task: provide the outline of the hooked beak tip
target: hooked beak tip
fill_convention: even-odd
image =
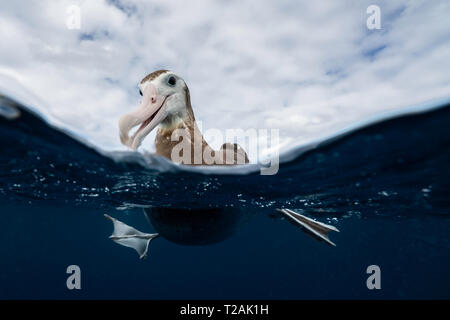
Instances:
[[[120,139],[122,144],[134,150],[137,150],[143,140],[158,124],[164,120],[167,115],[164,106],[167,99],[170,95],[165,97],[157,94],[156,88],[151,84],[147,86],[144,92],[143,99],[139,108],[129,113],[122,116],[119,120]],[[140,126],[134,134],[130,138],[129,134],[133,127],[134,127],[140,124]]]

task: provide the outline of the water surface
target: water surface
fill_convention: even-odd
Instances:
[[[258,170],[228,174],[184,170],[157,157],[130,153],[108,153],[91,147],[68,134],[51,126],[41,117],[24,106],[3,98],[0,119],[0,195],[2,230],[0,234],[0,293],[1,299],[80,298],[163,299],[244,299],[450,298],[450,235],[450,105],[441,105],[422,113],[406,114],[369,124],[303,151],[281,164],[279,174],[272,176],[260,176]],[[133,250],[116,245],[109,238],[113,225],[102,216],[106,213],[144,232],[158,232],[162,235],[151,243],[148,258],[141,261]],[[275,208],[290,208],[339,228],[341,232],[330,235],[337,247],[328,246],[309,237],[276,212]],[[66,288],[66,267],[72,264],[79,265],[82,271],[82,289],[71,291]],[[382,290],[368,290],[366,268],[373,264],[379,265],[382,273]]]

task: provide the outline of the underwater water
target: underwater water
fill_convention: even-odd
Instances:
[[[0,101],[0,193],[1,215],[0,252],[0,299],[340,299],[450,299],[450,105],[435,106],[426,112],[404,114],[369,124],[298,153],[281,164],[278,174],[271,176],[260,175],[258,170],[232,172],[225,175],[214,171],[191,171],[156,157],[130,152],[106,153],[86,145],[63,131],[54,128],[38,115],[4,96]],[[158,232],[161,236],[151,242],[147,259],[141,261],[136,252],[116,244],[108,238],[114,228],[104,215],[110,215],[143,232]],[[329,234],[336,248],[311,238],[277,212],[276,208],[289,208],[322,222],[336,226],[341,232]],[[81,270],[82,290],[68,290],[66,267],[77,264]],[[366,268],[375,264],[381,269],[381,290],[368,290]]]

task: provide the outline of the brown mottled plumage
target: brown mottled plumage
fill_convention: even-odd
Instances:
[[[141,84],[147,81],[151,81],[158,77],[160,75],[164,73],[169,72],[169,70],[158,70],[149,74],[141,80]]]

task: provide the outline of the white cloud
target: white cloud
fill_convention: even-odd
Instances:
[[[373,114],[439,97],[450,95],[450,41],[448,35],[450,28],[450,3],[446,1],[409,1],[404,3],[388,1],[199,1],[89,1],[46,1],[2,3],[0,14],[0,33],[3,44],[0,48],[0,72],[12,76],[48,103],[51,114],[95,144],[107,149],[124,149],[118,138],[117,119],[125,112],[135,107],[139,101],[137,83],[148,73],[161,68],[171,69],[184,78],[189,85],[195,114],[203,123],[203,128],[280,128],[281,144],[306,142]],[[366,29],[366,8],[373,3],[381,6],[382,30]],[[81,7],[81,30],[66,29],[67,7],[74,4]],[[153,150],[153,135],[145,140],[143,148]]]

